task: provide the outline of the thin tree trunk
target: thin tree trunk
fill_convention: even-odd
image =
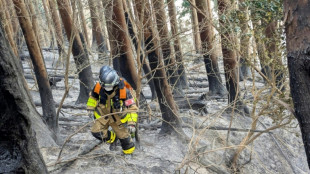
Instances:
[[[28,4],[25,4],[28,6],[30,17],[31,15],[30,19],[31,19],[34,32],[37,39],[37,41],[39,45],[43,44],[44,46],[43,40],[45,40],[41,38],[40,29],[38,24],[38,20],[37,15],[35,11],[35,9],[33,5],[33,1],[28,0],[24,1]]]
[[[176,20],[177,15],[175,5],[175,0],[169,0],[167,1],[168,5],[168,9],[170,21],[171,29],[172,36],[174,37],[173,42],[174,40],[174,47],[175,55],[177,63],[178,77],[176,77],[180,79],[180,83],[183,88],[187,88],[189,87],[187,79],[187,77],[184,66],[182,51],[181,44],[179,36],[178,26],[177,23],[177,18]]]
[[[308,163],[310,169],[310,103],[310,58],[309,53],[310,37],[309,33],[310,17],[310,10],[309,12],[310,0],[300,0],[296,1],[286,0],[284,2],[285,21],[286,43],[288,64],[290,81],[290,88],[294,105],[295,111],[295,115],[298,120],[301,131]]]
[[[39,89],[42,105],[43,117],[48,125],[54,132],[57,136],[58,131],[58,127],[56,118],[56,114],[52,92],[50,86],[48,79],[48,75],[45,67],[42,54],[34,32],[32,29],[31,21],[25,5],[22,0],[12,0],[15,5],[15,10],[17,14],[21,28],[22,28],[27,45],[34,68],[35,73]]]
[[[201,53],[202,47],[202,45],[200,37],[199,27],[198,20],[197,11],[192,5],[191,8],[191,14],[192,26],[194,42],[195,45],[194,45],[196,53]],[[193,5],[196,6],[196,4],[195,0],[190,0]]]
[[[224,62],[224,66],[226,83],[226,87],[229,93],[228,96],[228,102],[234,106],[232,107],[236,107],[237,111],[242,112],[246,112],[244,113],[249,114],[248,108],[244,105],[240,98],[239,77],[238,79],[237,70],[237,58],[236,51],[234,47],[235,41],[235,39],[230,27],[228,26],[230,22],[226,22],[225,19],[220,18],[221,31],[220,36],[221,34],[222,49]],[[218,0],[218,5],[219,15],[225,14],[231,6],[230,1],[220,0]]]
[[[10,48],[3,29],[2,23],[0,23],[0,55],[1,59],[0,66],[0,120],[1,118],[0,127],[0,145],[1,149],[0,160],[1,165],[0,169],[0,173],[48,173],[44,160],[39,150],[34,126],[31,120],[35,117],[39,118],[39,116],[34,113],[34,105],[30,104],[31,100],[27,94],[26,88],[24,84],[21,68],[17,62],[17,59]],[[48,139],[47,135],[45,139]]]
[[[110,42],[114,40],[115,43],[111,44],[112,45],[117,45],[117,47],[113,48],[112,49],[112,53],[113,57],[115,57],[113,61],[119,61],[119,69],[123,77],[132,85],[134,89],[136,89],[138,80],[137,69],[135,65],[133,52],[132,49],[125,18],[123,7],[122,0],[114,0],[113,3],[113,10],[112,21],[114,21],[109,24],[112,24],[112,32],[110,32]],[[117,66],[116,69],[118,69]]]
[[[80,85],[80,92],[77,100],[76,103],[86,103],[88,99],[89,95],[89,92],[92,88],[94,84],[94,79],[93,79],[91,67],[89,61],[88,55],[85,51],[79,34],[78,32],[74,32],[75,28],[73,28],[73,22],[70,16],[72,13],[71,9],[67,0],[57,0],[58,7],[67,36],[67,37],[70,42],[72,35],[73,37],[73,41],[72,52],[76,66],[77,71],[79,75]]]
[[[16,39],[13,38],[16,37],[16,34],[14,34],[14,30],[12,24],[13,26],[13,20],[8,20],[10,19],[12,15],[8,13],[10,12],[8,11],[12,11],[15,16],[16,16],[15,10],[12,2],[10,0],[7,4],[5,0],[0,0],[0,6],[5,7],[7,8],[4,8],[5,14],[1,14],[2,17],[3,17],[2,22],[7,25],[4,25],[5,32],[11,46],[16,57],[17,58],[20,65],[22,68],[22,61],[19,57],[19,53],[18,48],[16,43]],[[24,78],[24,82],[27,84],[25,80]],[[16,21],[18,22],[18,18]],[[3,12],[2,9],[1,12]],[[22,71],[24,71],[23,68]]]
[[[168,81],[173,88],[172,88],[175,95],[179,95],[184,96],[184,93],[181,86],[180,81],[178,77],[178,74],[176,62],[175,55],[172,55],[171,52],[170,38],[167,23],[167,19],[166,15],[165,8],[164,0],[154,0],[153,2],[156,18],[157,28],[159,32],[160,44],[164,61],[165,66],[167,66],[167,70],[169,78],[169,80]]]
[[[164,66],[163,58],[160,53],[159,41],[155,38],[153,34],[154,30],[154,25],[153,27],[150,18],[149,20],[150,14],[150,6],[147,2],[136,0],[135,3],[140,21],[143,22],[143,33],[146,50],[148,53],[148,57],[152,71],[154,71],[154,79],[155,87],[162,115],[163,120],[160,133],[169,133],[173,132],[184,133],[181,128],[181,121],[178,115],[178,110],[175,102],[172,95],[171,87],[169,86]]]
[[[73,24],[73,28],[72,26],[74,32],[79,33],[77,34],[81,37],[80,38],[85,54],[86,52],[88,56],[87,44],[85,40],[85,38],[82,32],[79,31],[82,30],[80,23],[81,23],[83,22],[79,22],[77,7],[77,3],[76,0],[71,0],[69,2],[71,1],[72,13],[73,14],[71,19],[72,19]]]
[[[56,4],[54,0],[49,0],[49,6],[52,17],[52,19],[54,26],[56,35],[56,39],[58,48],[59,56],[61,58],[64,52],[64,50],[63,45],[64,41],[62,33],[62,29],[60,20],[59,16],[57,12]]]
[[[248,8],[244,3],[245,0],[240,0],[240,4],[239,7],[241,15],[239,15],[239,18],[241,30],[240,49],[241,55],[240,59],[241,67],[241,73],[239,73],[243,75],[243,78],[246,78],[251,76],[250,68],[249,67],[246,60],[250,59],[249,50],[250,43],[249,45],[250,40],[249,29],[249,23],[248,25],[249,19],[249,12]]]
[[[4,28],[6,35],[7,38],[14,53],[16,57],[19,57],[17,47],[15,42],[13,38],[13,31],[11,21],[8,20],[8,10],[9,6],[7,5],[5,0],[0,0],[0,6],[3,7],[1,11],[0,9],[0,18]]]
[[[45,0],[42,0],[43,5],[45,13],[46,21],[47,19],[48,28],[50,35],[51,39],[50,37],[50,48],[54,48],[55,44],[54,40],[55,40],[52,24],[49,12],[47,3],[49,3]]]
[[[88,0],[88,2],[90,10],[91,15],[91,19],[93,30],[94,33],[95,31],[95,34],[98,50],[99,53],[98,56],[99,59],[103,59],[104,55],[107,50],[104,40],[103,32],[100,22],[97,9],[97,2],[96,4],[94,0]]]
[[[102,31],[101,29],[101,32],[103,36],[103,43],[105,46],[105,52],[107,56],[109,50],[107,42],[108,41],[107,37],[107,33],[106,35],[105,30],[106,22],[104,14],[104,9],[102,7],[102,1],[98,0],[96,2],[95,0],[96,6],[96,8],[98,12],[99,20],[101,27]]]
[[[285,80],[284,77],[284,69],[285,69],[282,62],[281,57],[278,46],[276,45],[279,45],[280,39],[279,34],[277,34],[277,22],[275,21],[271,21],[267,26],[265,30],[265,34],[267,39],[266,45],[268,56],[269,59],[273,60],[273,63],[271,65],[271,69],[272,81],[275,82],[276,87],[281,90],[283,91],[284,89],[284,87],[282,86]]]
[[[47,46],[47,44],[49,40],[48,34],[45,34],[45,27],[43,19],[43,14],[42,16],[39,8],[39,0],[31,0],[33,1],[34,9],[36,11],[34,11],[37,17],[37,21],[39,25],[39,29],[40,39],[42,39],[42,45]]]
[[[114,64],[112,53],[113,51],[117,46],[115,40],[112,39],[114,38],[110,36],[113,36],[112,29],[113,31],[112,26],[113,25],[112,23],[113,5],[112,0],[102,0],[102,2],[104,10],[106,21],[106,26],[108,34],[108,39],[110,47],[110,54],[109,65],[113,65],[116,70],[121,71],[119,70],[119,66],[120,65],[116,66]],[[120,62],[115,62],[118,63]],[[117,68],[118,66],[118,70]]]
[[[144,72],[146,75],[147,81],[148,79],[148,84],[151,90],[152,96],[152,100],[156,99],[156,94],[154,82],[152,78],[151,69],[148,62],[145,59],[144,61],[145,55],[144,57],[142,53],[140,53],[140,61],[142,65],[142,68]],[[134,30],[134,26],[132,24],[131,19],[133,19],[129,17],[130,13],[127,7],[124,8],[127,9],[125,13],[125,17],[128,28],[128,31],[132,41],[135,47],[136,51],[140,51],[138,49],[138,38],[136,33],[138,33]],[[140,50],[141,52],[143,51],[141,50]],[[127,1],[122,1],[125,2]]]
[[[12,25],[13,37],[15,41],[17,48],[18,52],[20,53],[21,50],[23,45],[24,37],[23,39],[21,28],[19,26],[19,22],[16,14],[14,5],[12,1],[5,1],[9,9],[9,12],[13,12],[8,15],[9,16],[10,16],[11,21]]]
[[[264,41],[263,41],[262,37],[263,33],[262,31],[262,27],[259,21],[257,21],[253,15],[254,12],[252,10],[251,15],[251,19],[253,26],[254,36],[257,48],[258,57],[260,61],[261,69],[262,73],[269,79],[271,79],[271,70],[270,66],[268,62],[268,57],[267,52]]]
[[[77,3],[79,12],[79,16],[82,23],[82,28],[83,34],[85,37],[85,38],[88,48],[90,48],[90,43],[88,34],[87,25],[86,27],[86,22],[83,10],[82,2],[78,0]]]
[[[6,3],[8,10],[8,14],[9,14],[12,26],[12,28],[13,38],[15,39],[17,35],[17,33],[19,29],[19,25],[18,20],[16,15],[14,6],[12,1],[2,1]],[[12,13],[9,13],[10,12]]]
[[[218,57],[216,53],[215,44],[216,44],[214,40],[215,36],[212,24],[212,17],[210,5],[210,0],[204,1],[206,0],[196,0],[197,9],[201,10],[197,12],[198,21],[199,21],[200,36],[202,45],[202,49],[201,51],[204,55],[204,61],[209,83],[209,91],[210,95],[218,95],[222,96],[226,94],[225,88],[224,88],[220,74],[218,64]],[[202,12],[206,12],[207,16],[206,18]]]

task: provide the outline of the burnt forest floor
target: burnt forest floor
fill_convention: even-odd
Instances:
[[[79,93],[79,82],[75,70],[74,60],[70,60],[69,81],[70,91],[60,112],[59,123],[60,132],[58,146],[54,147],[40,147],[49,172],[54,174],[89,173],[186,173],[233,173],[230,168],[230,161],[243,138],[249,133],[254,117],[238,113],[231,113],[227,103],[227,97],[213,96],[208,96],[208,83],[203,61],[199,55],[188,54],[185,58],[185,64],[189,85],[189,89],[184,89],[185,97],[179,97],[175,99],[180,109],[180,116],[183,121],[183,130],[192,141],[185,143],[174,135],[160,135],[161,116],[157,102],[151,100],[151,92],[144,79],[143,88],[143,93],[152,111],[143,110],[139,115],[139,122],[140,148],[135,151],[133,155],[126,156],[122,154],[120,145],[115,151],[109,151],[109,145],[98,141],[91,135],[90,130],[91,124],[84,126],[92,120],[86,115],[85,105],[74,105]],[[245,147],[238,160],[238,173],[309,173],[306,157],[297,121],[293,119],[288,125],[263,134]],[[253,102],[257,97],[255,92],[262,90],[258,95],[262,98],[257,103],[255,113],[259,113],[268,101],[268,95],[272,91],[264,83],[263,79],[256,73],[251,78],[240,82],[241,96],[252,113],[254,106]],[[65,92],[64,77],[65,68],[62,64],[57,65],[57,50],[45,50],[43,52],[48,73],[52,77],[56,77],[60,80],[52,88],[55,103],[59,104]],[[34,101],[38,105],[37,109],[41,114],[40,97],[37,86],[36,86],[29,56],[25,53],[23,64],[25,76]],[[280,119],[284,122],[292,117],[290,113],[284,108],[281,114],[288,117],[274,118],[279,116],[273,113],[259,116],[257,125],[255,129],[260,131],[278,124]],[[95,80],[98,80],[97,76],[99,69],[103,63],[90,56]],[[219,62],[222,80],[224,83],[223,63]],[[277,109],[273,102],[266,109]],[[58,159],[59,152],[65,142],[60,159]],[[236,130],[227,131],[228,126]]]

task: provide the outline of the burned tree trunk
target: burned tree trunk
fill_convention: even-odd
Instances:
[[[112,21],[114,22],[109,22],[108,24],[109,26],[113,30],[109,32],[109,36],[111,44],[112,48],[111,46],[112,55],[114,58],[113,62],[115,69],[119,68],[119,72],[120,70],[122,76],[132,85],[134,89],[136,89],[138,80],[137,69],[135,65],[133,53],[126,23],[125,18],[123,5],[122,0],[116,0],[112,2],[111,1],[113,10]]]
[[[201,51],[204,55],[204,61],[209,83],[209,93],[212,95],[218,95],[222,96],[226,94],[225,88],[224,88],[220,74],[218,64],[218,58],[215,49],[214,45],[216,44],[214,41],[215,35],[213,30],[212,21],[212,14],[210,6],[210,0],[204,1],[206,0],[196,0],[196,2],[197,8],[201,11],[197,11],[198,20],[200,24],[199,26],[200,30],[200,36],[202,45],[202,49]],[[205,17],[205,16],[202,12],[206,13],[208,17]]]
[[[36,37],[34,32],[32,29],[32,25],[29,17],[29,13],[27,12],[26,7],[23,1],[18,0],[14,0],[13,2],[15,6],[15,10],[17,14],[21,28],[22,28],[23,32],[27,45],[33,65],[38,85],[42,104],[43,116],[49,127],[57,134],[58,128],[56,117],[56,111],[54,106],[54,102],[52,93],[48,79],[48,75],[44,63],[43,56]]]
[[[107,48],[105,44],[104,36],[103,35],[103,31],[100,22],[97,9],[97,2],[96,4],[94,0],[88,0],[88,2],[90,9],[91,17],[91,21],[93,29],[94,34],[95,34],[98,50],[99,53],[98,56],[99,59],[103,59],[104,55],[107,50]]]
[[[174,44],[174,48],[177,65],[178,76],[176,77],[180,80],[180,84],[183,88],[187,88],[189,87],[185,70],[184,65],[182,52],[181,45],[178,28],[177,21],[176,17],[177,17],[176,9],[174,0],[169,0],[167,1],[168,5],[169,17],[170,18],[171,32],[173,37]]]
[[[290,88],[294,105],[295,111],[295,115],[298,120],[301,131],[308,163],[310,169],[310,99],[309,101],[310,95],[310,37],[309,33],[310,33],[309,27],[310,23],[310,10],[309,12],[310,0],[297,0],[299,1],[284,0],[285,17],[286,43],[288,64],[290,81]]]
[[[67,0],[57,0],[58,7],[66,33],[67,37],[70,42],[71,38],[72,37],[73,37],[73,41],[72,52],[76,66],[77,71],[79,76],[80,84],[80,92],[77,100],[76,103],[86,103],[88,99],[89,95],[89,92],[92,88],[94,84],[94,79],[93,79],[91,67],[89,61],[88,55],[83,46],[80,36],[78,32],[74,32],[72,19],[71,18],[72,11]]]
[[[235,39],[230,26],[226,26],[230,23],[223,18],[220,18],[221,31],[220,36],[221,34],[222,54],[223,52],[224,66],[226,83],[226,87],[229,93],[228,96],[228,100],[229,104],[233,104],[231,105],[238,110],[235,111],[239,112],[249,114],[249,109],[245,106],[240,98],[239,77],[238,79],[237,61],[236,48],[234,47]],[[218,5],[219,15],[225,14],[231,6],[230,1],[220,0],[218,0]]]
[[[176,61],[175,56],[171,54],[171,50],[170,39],[167,23],[167,18],[165,14],[165,9],[164,0],[154,0],[153,2],[156,19],[157,28],[159,33],[160,42],[159,46],[160,45],[162,52],[165,67],[166,65],[167,67],[168,77],[168,81],[169,83],[172,87],[173,93],[176,95],[183,96],[184,94],[183,90],[181,86],[180,81],[178,77],[178,73],[176,65]]]
[[[0,173],[48,173],[42,156],[40,153],[34,129],[35,129],[31,117],[35,117],[39,118],[38,114],[34,112],[34,105],[31,105],[31,101],[24,85],[22,70],[14,55],[6,38],[2,24],[0,22],[0,55],[1,59],[0,64],[0,120],[1,118],[0,127]],[[48,130],[44,128],[45,134],[48,135]],[[50,137],[46,136],[46,141]]]
[[[148,62],[145,59],[144,61],[144,57],[141,52],[140,55],[140,61],[142,65],[143,70],[146,75],[147,81],[148,79],[148,84],[151,90],[152,96],[152,100],[156,99],[156,94],[154,82],[152,78],[151,69]],[[135,32],[130,18],[129,17],[129,11],[125,12],[125,17],[128,29],[129,34],[133,43],[135,47],[136,51],[138,51],[138,45],[137,36],[136,32]]]
[[[169,86],[166,74],[164,67],[163,57],[160,53],[159,41],[155,38],[153,34],[154,30],[154,26],[152,26],[152,22],[150,19],[150,7],[148,3],[144,3],[138,0],[136,0],[135,3],[137,9],[140,22],[143,22],[143,26],[142,31],[143,29],[144,40],[146,48],[146,52],[148,52],[148,57],[150,64],[151,70],[154,71],[154,79],[155,87],[162,116],[163,120],[160,133],[169,133],[179,131],[178,133],[182,133],[181,125],[181,121],[178,115],[178,110],[175,102],[172,95],[171,87]]]

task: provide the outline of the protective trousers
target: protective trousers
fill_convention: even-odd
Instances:
[[[131,154],[135,150],[135,146],[127,129],[124,125],[120,120],[120,117],[117,115],[111,115],[107,116],[104,116],[96,120],[94,124],[91,129],[93,136],[100,140],[110,143],[114,143],[116,136],[120,139],[121,145],[124,153],[127,154]],[[114,131],[108,131],[109,126],[111,126],[113,130]]]

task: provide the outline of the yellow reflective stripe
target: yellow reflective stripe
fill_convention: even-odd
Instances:
[[[123,119],[119,120],[123,123],[130,122],[137,122],[138,116],[139,115],[135,112],[131,113],[126,114],[126,115]]]
[[[113,131],[110,132],[111,134],[110,140],[109,140],[106,142],[111,144],[115,141],[116,135]]]
[[[124,118],[120,120],[122,123],[126,123],[128,119],[128,113]]]
[[[128,120],[129,123],[130,121],[133,122],[137,122],[138,116],[139,115],[135,112],[131,113],[126,114],[129,115]]]
[[[99,119],[101,117],[100,114],[98,114],[95,110],[94,114],[96,119]]]
[[[132,147],[132,148],[125,150],[123,150],[123,153],[126,154],[132,154],[134,152],[135,148],[136,147]]]
[[[97,100],[95,98],[91,97],[90,96],[87,102],[87,106],[90,107],[96,107],[97,103]]]

